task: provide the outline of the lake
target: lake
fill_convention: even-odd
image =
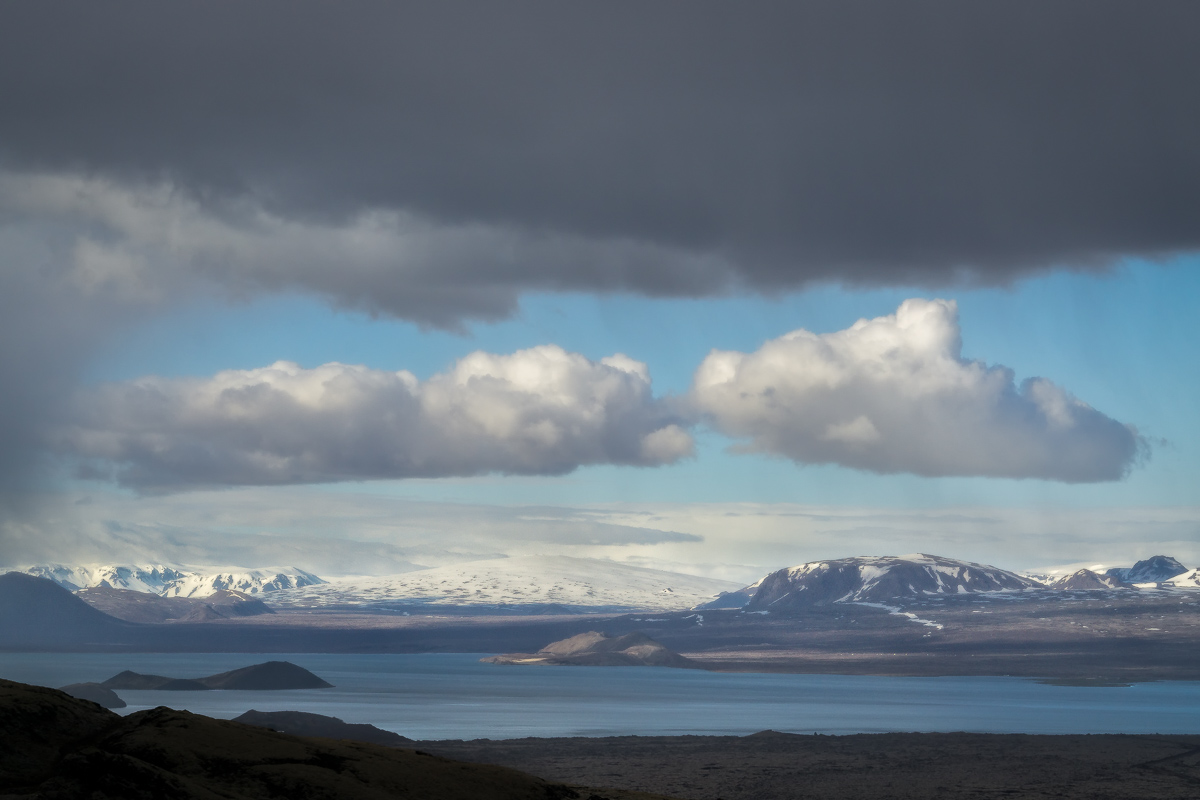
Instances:
[[[766,729],[800,733],[837,734],[902,731],[963,731],[1009,733],[1200,733],[1200,682],[1164,682],[1105,688],[1046,685],[1023,679],[996,677],[907,678],[864,676],[719,673],[675,669],[506,666],[479,663],[480,654],[360,655],[330,654],[54,654],[0,653],[0,677],[45,686],[104,680],[125,669],[174,677],[199,677],[270,660],[289,660],[336,684],[334,689],[268,692],[172,692],[118,691],[129,705],[121,714],[161,705],[229,719],[253,708],[262,711],[299,710],[339,717],[348,722],[369,723],[415,739],[514,738],[532,736],[678,735],[683,734],[743,735]]]

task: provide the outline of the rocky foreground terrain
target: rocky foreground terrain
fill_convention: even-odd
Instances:
[[[746,737],[714,736],[579,738],[413,742],[375,728],[311,714],[249,712],[239,721],[219,720],[162,707],[122,717],[58,691],[0,680],[0,798],[62,800],[81,798],[200,800],[409,798],[427,800],[739,800],[1009,799],[1192,800],[1200,783],[1200,736],[1117,735],[1067,736],[946,733],[809,736],[765,731]]]
[[[552,780],[569,778],[593,784],[655,792],[696,800],[916,800],[1043,800],[1048,797],[1069,800],[1192,800],[1200,795],[1200,736],[1143,736],[1121,735],[1073,736],[973,734],[867,734],[848,736],[808,736],[767,731],[744,737],[699,736],[537,739],[455,742],[426,742],[413,745],[452,758],[506,765]]]
[[[632,791],[593,789],[547,781],[504,767],[468,764],[414,750],[343,740],[303,738],[235,722],[219,720],[162,707],[121,717],[90,702],[53,690],[0,680],[0,796],[7,799],[74,800],[81,798],[200,800],[266,800],[272,798],[305,798],[309,800],[408,798],[423,800],[651,800],[657,796]]]

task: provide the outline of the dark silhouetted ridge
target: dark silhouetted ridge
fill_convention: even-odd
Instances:
[[[108,709],[124,708],[128,705],[117,695],[112,690],[97,683],[89,682],[66,685],[59,689],[75,698],[91,701]]]
[[[362,741],[387,746],[399,746],[412,741],[408,738],[372,725],[347,723],[336,717],[305,712],[293,711],[265,712],[250,710],[239,716],[233,721],[265,728],[293,735]]]
[[[383,747],[371,743],[302,738],[257,727],[161,707],[121,717],[92,703],[53,690],[0,680],[0,791],[7,797],[71,799],[80,798],[196,800],[218,798],[265,800],[304,798],[405,798],[412,800],[563,800],[567,798],[617,799],[608,791],[551,783],[509,768],[460,762],[407,749]]]

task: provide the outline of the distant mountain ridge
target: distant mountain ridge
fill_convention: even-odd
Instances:
[[[1132,586],[1114,575],[1112,569],[1102,575],[1088,569],[1080,569],[1074,573],[1047,584],[1051,588],[1066,590],[1085,591],[1107,589],[1130,589]]]
[[[76,591],[76,595],[94,608],[119,619],[138,623],[199,622],[238,617],[253,616],[276,613],[258,597],[235,591],[219,590],[203,598],[172,597],[106,586],[97,586]]]
[[[15,571],[49,579],[71,591],[99,587],[130,590],[167,597],[204,598],[221,591],[233,591],[251,595],[321,584],[323,579],[305,570],[294,567],[245,568],[168,566],[160,564],[138,565],[94,565],[72,566],[57,564],[46,564],[21,568]]]
[[[1001,591],[1019,591],[1041,587],[1036,581],[996,567],[925,554],[890,557],[856,557],[818,561],[778,570],[763,578],[744,607],[748,611],[797,608],[841,602],[878,602],[899,597],[935,594],[964,594]]]
[[[854,557],[816,561],[778,570],[739,590],[723,593],[715,599],[697,606],[698,610],[740,608],[750,612],[799,608],[843,602],[875,603],[909,597],[994,592],[1017,592],[1040,589],[1083,591],[1147,588],[1182,589],[1200,589],[1200,570],[1188,568],[1171,556],[1155,556],[1125,568],[1112,568],[1101,574],[1089,569],[1079,569],[1069,574],[1023,575],[992,566],[920,553],[902,556]]]

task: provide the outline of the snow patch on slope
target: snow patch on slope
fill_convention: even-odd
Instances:
[[[944,625],[931,620],[921,618],[916,614],[911,612],[907,612],[900,608],[880,603],[866,602],[857,602],[856,605],[872,607],[888,611],[889,614],[908,618],[912,622],[940,630],[944,629]]]
[[[1175,576],[1166,581],[1162,582],[1161,586],[1173,588],[1184,588],[1193,589],[1200,588],[1200,569],[1191,569],[1184,573]]]

